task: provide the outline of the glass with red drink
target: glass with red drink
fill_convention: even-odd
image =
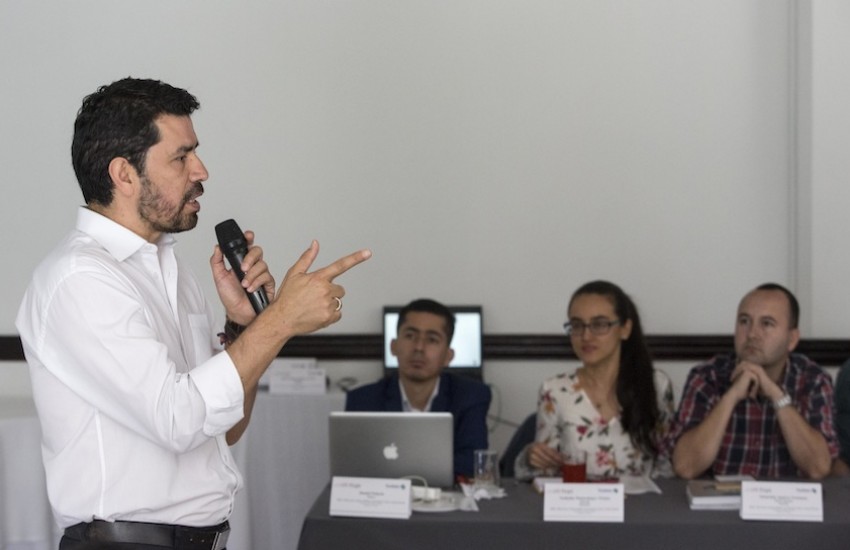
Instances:
[[[562,481],[568,483],[583,483],[587,481],[586,466],[586,452],[581,449],[562,453],[563,457],[563,461],[561,468]]]

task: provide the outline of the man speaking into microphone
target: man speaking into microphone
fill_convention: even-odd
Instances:
[[[200,105],[192,94],[159,81],[127,78],[100,88],[84,99],[75,121],[72,148],[72,162],[86,205],[79,208],[76,226],[36,269],[16,320],[29,367],[42,431],[42,449],[50,500],[56,519],[65,532],[58,548],[68,550],[97,543],[140,549],[225,549],[235,493],[242,481],[228,447],[237,441],[248,425],[259,378],[291,337],[315,331],[340,320],[344,290],[334,279],[372,255],[364,249],[311,272],[320,248],[315,240],[290,268],[278,288],[251,231],[245,233],[240,265],[228,265],[220,247],[215,246],[210,263],[215,286],[227,319],[227,337],[218,340],[213,311],[195,277],[176,254],[174,234],[196,227],[207,172],[197,153],[198,143],[190,116]]]

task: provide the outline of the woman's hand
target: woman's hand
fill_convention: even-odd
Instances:
[[[563,462],[561,454],[557,450],[553,449],[544,443],[536,442],[529,445],[527,456],[529,465],[533,468],[539,470],[546,470],[559,468]]]

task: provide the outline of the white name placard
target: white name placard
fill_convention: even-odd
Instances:
[[[747,520],[791,521],[823,522],[823,512],[822,487],[820,483],[804,482],[779,482],[743,481],[741,487],[742,504],[740,511],[740,518]]]
[[[544,487],[544,521],[587,522],[624,522],[624,485],[620,483],[546,483]]]
[[[396,479],[353,477],[341,477],[337,476],[332,478],[329,515],[336,516],[369,517],[380,518],[409,519],[411,515],[411,482],[407,479]]]
[[[317,362],[315,358],[279,358],[274,360],[260,381],[260,385],[268,385],[270,394],[297,394],[320,395],[326,393],[326,378],[324,369],[317,367]]]

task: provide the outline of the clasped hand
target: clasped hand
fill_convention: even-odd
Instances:
[[[729,391],[735,395],[737,401],[749,398],[754,400],[759,394],[773,400],[778,399],[783,393],[781,389],[768,375],[763,366],[746,360],[741,360],[736,366],[731,375],[732,385]]]

